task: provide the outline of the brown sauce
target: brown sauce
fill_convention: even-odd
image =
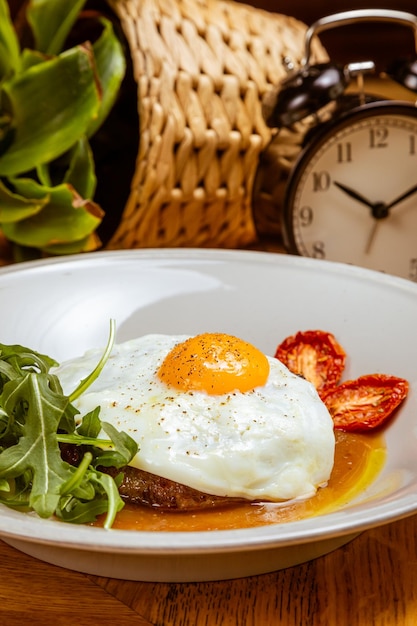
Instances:
[[[196,512],[163,512],[146,507],[126,505],[116,518],[113,528],[129,530],[154,531],[200,531],[245,528],[293,521],[329,512],[341,508],[362,492],[375,478],[381,469],[385,459],[385,446],[383,437],[379,434],[350,434],[336,430],[336,444],[334,468],[327,486],[320,489],[314,497],[305,500],[293,501],[286,503],[246,503],[215,510]]]

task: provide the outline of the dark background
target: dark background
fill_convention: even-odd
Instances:
[[[383,23],[364,22],[354,25],[337,27],[322,33],[319,37],[334,61],[347,62],[361,60],[371,60],[375,61],[379,70],[384,70],[394,58],[416,55],[416,47],[412,29],[401,25],[394,25]],[[339,0],[252,0],[249,4],[271,11],[292,15],[310,25],[318,19],[325,16],[343,11],[359,9],[394,9],[400,11],[405,11],[417,15],[417,0],[392,0],[387,2],[371,0],[364,2],[356,0],[345,1]]]
[[[371,60],[375,62],[378,71],[386,69],[394,59],[412,56],[417,57],[415,35],[411,29],[402,25],[369,21],[347,26],[340,26],[320,33],[320,39],[328,51],[332,61],[344,63],[361,60]],[[408,12],[417,15],[417,0],[369,0],[365,1],[349,0],[246,0],[244,3],[273,12],[290,15],[310,25],[318,19],[325,16],[343,11],[359,9],[391,9]],[[19,12],[21,17],[28,0],[8,0],[12,15],[20,23]],[[98,8],[109,13],[109,8],[106,0],[87,0],[86,7]]]
[[[401,26],[394,26],[383,24],[367,23],[353,26],[340,27],[324,33],[321,37],[322,41],[337,60],[348,61],[376,55],[376,60],[384,64],[395,56],[409,54],[415,50],[412,31]],[[352,0],[246,0],[246,3],[269,11],[291,15],[301,20],[309,25],[321,17],[342,11],[364,8],[377,8],[394,9],[417,14],[417,0],[393,0],[389,1],[373,0],[362,1]],[[28,0],[8,0],[13,15],[16,15],[18,8],[23,7]],[[99,3],[95,0],[94,4],[106,6],[105,0]]]

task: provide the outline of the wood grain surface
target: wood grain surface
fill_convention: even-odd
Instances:
[[[5,626],[19,626],[24,623],[42,626],[262,626],[417,626],[417,515],[367,532],[343,548],[309,563],[266,575],[221,582],[186,584],[172,584],[132,582],[82,574],[47,564],[25,555],[0,542],[0,625]]]

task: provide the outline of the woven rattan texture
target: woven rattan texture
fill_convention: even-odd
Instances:
[[[252,188],[260,153],[270,141],[271,134],[262,117],[262,96],[284,77],[283,56],[290,56],[296,63],[303,57],[305,25],[289,16],[274,14],[239,3],[215,0],[109,0],[120,21],[130,48],[138,91],[140,146],[129,198],[119,226],[109,244],[110,248],[162,247],[192,246],[205,247],[243,247],[256,239],[251,202]],[[326,59],[326,53],[317,41],[313,47],[313,59]]]

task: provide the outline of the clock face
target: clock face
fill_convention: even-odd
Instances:
[[[348,263],[382,271],[417,281],[417,110],[408,104],[377,102],[353,111],[313,140],[301,155],[288,182],[284,213],[284,237],[289,251],[306,256]]]

